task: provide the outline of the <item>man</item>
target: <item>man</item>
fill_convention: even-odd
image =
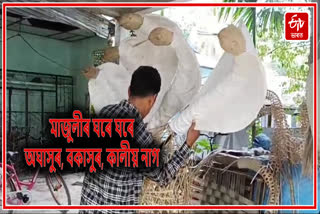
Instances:
[[[190,148],[199,136],[199,131],[194,130],[194,123],[188,131],[186,142],[175,152],[171,160],[160,167],[155,168],[147,172],[133,171],[117,168],[109,168],[97,173],[86,173],[83,184],[80,205],[135,205],[139,204],[139,198],[142,188],[144,178],[147,177],[157,182],[162,186],[167,185],[175,176],[190,154]],[[156,100],[157,95],[160,91],[161,79],[157,70],[148,66],[141,66],[133,73],[128,92],[129,99],[121,101],[119,104],[106,106],[100,112],[100,117],[112,118],[119,117],[131,117],[135,118],[134,137],[137,144],[142,147],[147,147],[153,144],[153,139],[151,135],[146,129],[143,119],[150,111]],[[81,210],[80,213],[134,213],[130,210],[125,211],[117,210]]]

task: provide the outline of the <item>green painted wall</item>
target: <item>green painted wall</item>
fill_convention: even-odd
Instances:
[[[67,42],[29,34],[22,34],[25,38],[37,51],[67,68],[67,69],[55,64],[40,56],[33,50],[18,36],[7,41],[7,69],[19,70],[24,71],[43,73],[47,73],[63,75],[69,75],[73,76],[74,82],[74,98],[73,96],[74,105],[82,110],[85,110],[85,97],[88,92],[87,85],[88,82],[81,73],[83,69],[93,64],[92,52],[97,49],[103,49],[107,44],[107,40],[96,37],[75,42]],[[14,31],[8,31],[7,38],[18,33]]]
[[[71,72],[55,64],[40,56],[35,52],[19,37],[15,37],[7,41],[7,69],[21,70],[42,73],[49,73],[63,75],[70,75]],[[71,59],[72,43],[51,39],[39,36],[36,36],[28,34],[22,34],[27,41],[33,47],[40,53],[55,61],[63,65],[68,68],[70,68],[72,63]],[[10,36],[14,35],[18,33],[14,31],[8,31],[7,38],[12,37]]]
[[[74,96],[74,105],[77,107],[84,108],[86,99],[85,97],[88,92],[87,85],[88,81],[81,73],[83,69],[89,66],[93,66],[93,58],[92,53],[94,50],[106,48],[107,44],[107,40],[97,37],[92,38],[72,43],[72,59],[71,57],[72,65],[72,74],[74,78],[75,87],[74,88],[75,93]],[[85,109],[80,109],[83,110]]]

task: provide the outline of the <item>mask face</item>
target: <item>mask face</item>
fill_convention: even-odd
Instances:
[[[224,51],[233,55],[239,55],[244,52],[245,52],[246,46],[245,40],[241,32],[238,31],[240,30],[233,26],[229,26],[229,27],[222,29],[218,35],[220,45]]]
[[[161,27],[159,27],[154,29],[153,29],[149,35],[148,39],[155,45],[158,46],[167,46],[171,44],[173,39],[173,32],[170,31],[165,28]]]
[[[120,55],[119,57],[119,51],[118,47],[110,47],[112,48],[107,48],[104,53],[103,60],[104,63],[108,62],[117,63],[119,59]]]
[[[230,38],[231,36],[230,34],[229,36],[227,30],[223,30],[219,33],[218,38],[219,36],[219,42],[221,47],[225,52],[232,53],[233,51],[233,43],[236,41],[234,41]]]
[[[143,23],[143,17],[141,15],[132,13],[128,13],[121,16],[118,21],[119,21],[120,26],[128,30],[138,30],[141,26]]]

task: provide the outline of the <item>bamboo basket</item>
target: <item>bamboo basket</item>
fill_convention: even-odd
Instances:
[[[252,184],[251,183],[255,174],[251,171],[247,170],[240,170],[235,168],[231,168],[227,170],[223,169],[230,164],[225,162],[223,165],[219,159],[220,165],[215,164],[215,159],[211,157],[207,157],[205,161],[210,164],[199,165],[195,168],[190,164],[180,171],[176,179],[167,188],[161,188],[152,182],[146,182],[144,187],[142,204],[172,204],[178,205],[185,204],[218,205],[242,205],[267,204],[278,205],[280,202],[280,175],[286,175],[288,179],[292,179],[283,168],[283,163],[286,162],[293,164],[301,163],[301,159],[304,144],[301,140],[293,136],[286,122],[284,110],[278,97],[274,92],[268,90],[267,99],[271,104],[263,107],[259,113],[258,118],[265,115],[270,114],[273,116],[276,126],[273,131],[273,144],[270,157],[270,164],[266,166],[262,166],[257,176]],[[231,210],[230,213],[257,213],[257,211],[239,211]],[[208,213],[228,213],[228,211],[211,211]],[[268,191],[268,198],[266,198],[266,191]],[[293,187],[292,192],[295,192]]]
[[[209,165],[203,165],[200,170],[198,169],[197,175],[193,180],[191,186],[191,194],[190,203],[193,205],[258,205],[262,204],[267,200],[266,196],[267,186],[262,177],[260,176],[255,177],[255,173],[248,170],[239,169],[236,167],[225,168],[236,161],[238,157],[234,157],[220,153],[215,155],[209,160],[213,163]],[[212,210],[208,211],[203,211],[203,213],[259,213],[259,211],[237,210]]]

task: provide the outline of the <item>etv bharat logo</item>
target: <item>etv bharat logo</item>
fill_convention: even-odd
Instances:
[[[291,13],[293,12],[289,12],[285,14],[285,39],[288,40],[308,40],[309,36],[309,14],[305,12],[299,12]]]

